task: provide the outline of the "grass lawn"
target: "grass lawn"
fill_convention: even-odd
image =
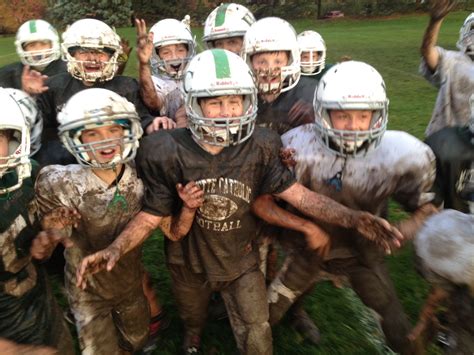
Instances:
[[[325,38],[328,49],[328,63],[334,63],[347,54],[356,60],[366,61],[379,70],[386,82],[390,104],[389,128],[406,131],[421,138],[431,115],[437,92],[418,74],[419,48],[424,30],[428,20],[428,15],[411,15],[388,19],[358,20],[347,19],[332,21],[297,20],[292,22],[298,32],[307,29],[316,30]],[[307,310],[316,321],[323,334],[321,346],[311,347],[296,333],[284,324],[275,328],[273,333],[275,354],[377,354],[384,353],[377,336],[372,334],[374,329],[370,319],[364,316],[367,312],[356,299],[350,290],[334,288],[331,284],[325,282],[318,285],[316,290],[306,301]],[[165,332],[159,354],[177,354],[181,344],[181,326],[170,291],[170,281],[163,262],[162,237],[157,233],[144,244],[144,263],[151,273],[160,298],[173,318],[170,328]],[[389,267],[400,298],[411,320],[415,321],[428,288],[427,284],[414,272],[412,247],[408,246],[394,256],[388,257]],[[207,354],[232,354],[236,352],[232,333],[227,321],[209,322],[202,341]],[[445,48],[455,49],[459,29],[468,13],[457,12],[449,15],[442,27],[439,44]],[[17,60],[12,37],[2,37],[0,41],[0,66]],[[137,62],[133,52],[126,71],[126,75],[137,76]],[[120,34],[135,43],[134,28],[119,29]],[[394,203],[389,211],[393,221],[404,214]],[[428,353],[437,355],[441,351],[433,346]],[[202,29],[195,29],[197,39],[201,39]]]

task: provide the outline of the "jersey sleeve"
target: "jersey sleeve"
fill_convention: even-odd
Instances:
[[[43,216],[53,210],[60,207],[68,207],[67,201],[62,198],[63,194],[61,192],[67,182],[64,175],[55,169],[58,166],[51,165],[41,169],[35,183],[35,188],[36,202],[40,216]]]
[[[433,85],[439,89],[443,84],[450,72],[452,67],[456,62],[452,51],[448,51],[440,47],[435,47],[439,55],[439,60],[438,65],[434,73],[428,67],[426,62],[424,58],[422,57],[419,70],[423,77]]]
[[[440,142],[439,143],[440,132],[439,131],[434,134],[428,137],[425,142],[432,150],[436,158],[436,177],[433,185],[431,189],[435,196],[433,202],[436,206],[441,206],[445,200],[446,192],[446,188],[449,186],[444,178],[450,175],[445,171],[444,167],[443,160],[438,149]]]
[[[268,133],[263,137],[265,142],[262,146],[263,154],[265,158],[264,161],[264,172],[260,190],[260,194],[279,194],[287,189],[296,182],[296,180],[293,174],[288,168],[284,166],[280,159],[279,154],[282,145],[280,137],[275,133],[269,130],[264,130]]]
[[[145,188],[142,211],[155,215],[162,216],[166,216],[174,214],[180,207],[180,199],[175,186],[177,182],[181,181],[179,170],[173,163],[177,154],[173,138],[165,131],[160,131],[152,135],[145,137],[141,142],[137,155],[136,162],[137,171],[144,184]]]
[[[403,170],[404,170],[400,176],[397,186],[393,196],[395,200],[403,205],[407,211],[414,211],[420,206],[429,202],[433,202],[434,194],[431,190],[435,179],[436,171],[436,163],[434,154],[430,148],[425,144],[418,140],[415,142],[417,155],[415,156],[409,153],[405,156],[404,161],[399,163],[400,166],[407,164]]]

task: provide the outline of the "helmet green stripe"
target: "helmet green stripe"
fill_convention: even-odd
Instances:
[[[228,4],[223,4],[218,7],[216,16],[215,21],[215,27],[223,25],[225,21],[225,17],[227,9],[230,4],[226,3]]]
[[[31,20],[30,22],[29,20],[29,27],[30,33],[36,33],[37,31],[36,22],[35,20]]]
[[[229,62],[227,56],[227,55],[224,50],[220,49],[214,49],[213,48],[212,53],[214,57],[215,66],[216,78],[221,79],[225,78],[229,78],[231,76]]]

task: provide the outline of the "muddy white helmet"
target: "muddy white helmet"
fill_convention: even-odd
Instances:
[[[143,132],[140,124],[140,120],[134,105],[118,94],[109,90],[100,88],[91,88],[79,92],[72,96],[58,115],[59,127],[59,137],[67,149],[77,160],[81,165],[104,169],[113,168],[116,164],[125,163],[131,160],[135,157],[138,146],[138,141]],[[83,143],[81,139],[82,131],[112,124],[118,124],[124,128],[124,133],[119,142],[115,139],[105,140],[92,143]],[[121,147],[121,154],[117,154],[109,163],[100,163],[91,158],[96,150],[95,146],[100,145],[100,150],[116,147],[118,143]]]
[[[22,109],[17,101],[7,89],[0,88],[0,107],[2,107],[2,112],[0,116],[0,131],[8,130],[10,135],[9,140],[8,152],[6,157],[0,157],[0,179],[6,179],[9,173],[16,171],[16,179],[7,186],[0,186],[0,195],[7,194],[21,187],[23,180],[31,176],[31,165],[29,160],[30,148],[30,140],[28,123],[24,116]]]
[[[41,137],[43,129],[43,121],[41,113],[38,109],[34,99],[25,92],[24,91],[12,88],[3,89],[8,92],[15,100],[18,104],[21,109],[29,127],[30,131],[30,156],[32,156],[38,152],[41,147]]]
[[[274,17],[268,17],[257,21],[251,26],[245,35],[242,57],[252,69],[252,56],[258,53],[267,52],[284,51],[288,53],[288,65],[282,67],[280,71],[273,68],[269,68],[264,70],[254,71],[257,81],[258,92],[261,94],[275,94],[287,91],[293,88],[298,83],[300,76],[300,57],[296,33],[292,25],[282,19]],[[262,83],[259,79],[263,77],[275,77],[279,76],[280,80],[275,84]]]
[[[386,95],[385,83],[381,75],[371,66],[365,63],[356,61],[346,61],[338,64],[329,69],[322,78],[316,90],[313,104],[315,115],[315,125],[319,136],[328,148],[337,154],[343,156],[357,156],[365,154],[370,147],[374,147],[379,144],[386,129],[388,118],[388,105],[389,101]],[[333,127],[329,113],[330,110],[367,110],[372,111],[372,119],[368,130],[359,131],[343,130],[338,130]]]
[[[22,24],[17,31],[15,43],[17,53],[22,63],[36,68],[41,70],[47,66],[50,63],[60,58],[60,52],[59,37],[57,32],[53,26],[44,20],[37,19],[35,20],[30,20]],[[51,48],[33,51],[25,51],[24,46],[35,41],[49,41],[51,44]]]
[[[239,144],[249,139],[254,130],[257,111],[257,96],[254,78],[250,69],[239,56],[229,51],[221,49],[214,49],[204,51],[193,58],[186,71],[184,77],[185,104],[189,127],[192,133],[199,141],[216,146],[229,146]],[[227,95],[242,95],[244,99],[244,105],[243,115],[239,117],[213,118],[205,118],[199,103],[200,98],[216,97]]]
[[[245,33],[256,20],[253,14],[244,6],[240,4],[230,3],[223,3],[212,11],[207,17],[204,28],[204,33],[202,40],[207,49],[214,48],[214,41],[218,39],[234,37],[244,37]]]
[[[315,31],[307,30],[300,33],[297,37],[300,53],[300,57],[303,52],[308,52],[310,57],[309,61],[300,62],[302,75],[315,75],[319,74],[323,70],[325,66],[326,54],[326,46],[324,40],[320,34]],[[315,61],[313,59],[313,53],[318,53],[319,59]]]
[[[76,78],[88,82],[107,81],[113,78],[118,68],[118,58],[122,51],[119,35],[109,26],[101,21],[93,19],[81,19],[69,26],[63,34],[62,53],[63,59],[67,61],[67,68],[69,73]],[[91,50],[99,50],[107,53],[111,56],[108,61],[101,63],[96,71],[86,71],[84,67],[87,62],[74,59],[74,52],[81,48]]]
[[[463,25],[460,30],[460,34],[459,39],[457,43],[457,47],[463,52],[470,56],[472,58],[474,58],[474,11],[466,18]]]
[[[164,19],[152,26],[150,30],[153,34],[153,44],[155,49],[153,53],[151,61],[154,73],[167,76],[176,79],[180,79],[182,76],[185,68],[195,53],[195,41],[190,29],[185,20],[181,21],[174,19]],[[185,58],[173,60],[163,60],[159,55],[158,51],[160,47],[173,44],[185,44],[188,50],[187,56]]]

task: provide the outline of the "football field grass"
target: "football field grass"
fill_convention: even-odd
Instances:
[[[390,101],[389,112],[389,129],[404,130],[422,139],[434,105],[437,91],[418,74],[419,50],[423,33],[428,21],[428,15],[417,14],[384,19],[323,21],[303,20],[292,21],[297,31],[312,29],[318,31],[326,41],[328,49],[327,63],[335,63],[343,56],[349,56],[353,59],[364,61],[374,66],[384,76]],[[349,289],[337,289],[328,282],[322,282],[306,301],[306,309],[319,326],[322,333],[322,341],[319,347],[311,346],[285,323],[273,329],[275,354],[376,354],[385,353],[372,321],[366,310]],[[144,263],[151,274],[159,297],[173,320],[169,329],[165,331],[157,354],[175,354],[180,351],[182,328],[171,293],[169,277],[164,264],[163,241],[158,232],[144,245]],[[412,247],[408,245],[394,255],[386,258],[399,296],[411,321],[415,322],[429,286],[418,276],[414,269]],[[229,323],[225,321],[209,321],[203,337],[203,346],[206,354],[235,354],[236,349]],[[460,27],[467,13],[457,12],[449,15],[442,27],[438,43],[445,48],[454,49]],[[18,60],[14,51],[13,37],[1,37],[0,42],[0,66]],[[137,77],[137,67],[135,53],[133,51],[125,74]],[[127,38],[134,46],[135,36],[133,28],[119,29],[119,34]],[[395,220],[404,215],[398,206],[391,204],[390,219]],[[437,354],[441,351],[434,346],[429,350],[429,354]],[[195,29],[197,41],[201,39],[202,29]]]

